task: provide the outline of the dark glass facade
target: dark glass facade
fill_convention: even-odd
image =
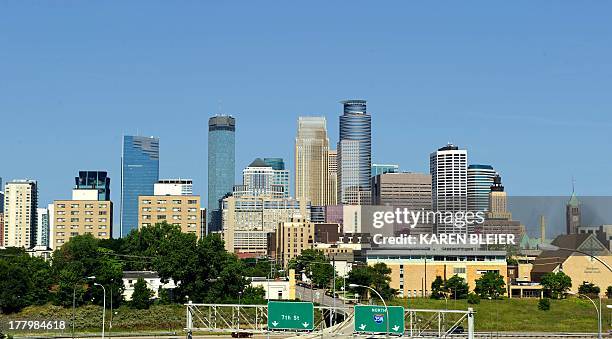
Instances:
[[[235,119],[230,116],[214,116],[209,119],[208,146],[208,207],[207,211],[208,217],[208,231],[217,231],[221,230],[221,215],[220,200],[232,193],[235,180]]]
[[[264,158],[263,160],[266,164],[270,166],[275,170],[285,170],[285,164],[283,158]]]
[[[110,179],[108,176],[106,171],[79,171],[79,176],[75,178],[75,189],[98,189],[98,201],[110,201]]]
[[[159,139],[153,137],[131,136],[124,136],[123,143],[121,182],[121,218],[120,222],[121,236],[124,237],[133,229],[138,229],[138,196],[145,195],[153,195],[154,191],[154,185],[159,179]]]

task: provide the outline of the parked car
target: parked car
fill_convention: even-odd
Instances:
[[[458,325],[451,329],[450,333],[453,334],[463,334],[464,332],[464,327],[460,325]]]
[[[252,333],[246,332],[232,332],[231,336],[233,337],[231,338],[250,338],[254,335]]]

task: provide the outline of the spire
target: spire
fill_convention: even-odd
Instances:
[[[572,177],[572,193],[568,203],[569,206],[578,207],[580,204],[580,202],[576,195],[575,190],[575,180],[573,176]]]

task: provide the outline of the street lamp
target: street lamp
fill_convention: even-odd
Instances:
[[[586,255],[599,262],[603,265],[611,272],[612,272],[612,268],[608,264],[597,257],[589,253],[580,250],[568,248],[560,247],[555,245],[549,244],[538,244],[538,249],[542,250],[551,251],[555,251],[560,250],[574,252],[580,253]]]
[[[106,292],[105,288],[102,284],[96,283],[94,283],[94,286],[99,286],[103,288],[103,305],[102,324],[102,339],[104,339],[105,329],[105,316],[106,298]]]
[[[388,338],[389,330],[389,321],[390,323],[388,308],[385,301],[379,293],[379,292],[372,288],[372,287],[361,285],[351,283],[349,286],[351,288],[359,288],[359,287],[368,289],[374,292],[381,300],[382,301],[385,308],[386,318],[386,329],[385,338]]]
[[[602,339],[602,325],[601,298],[599,299],[600,303],[599,309],[593,299],[588,296],[584,294],[572,292],[568,292],[568,294],[586,297],[594,306],[595,307],[598,319],[598,339]]]
[[[242,291],[238,292],[238,312],[237,310],[238,316],[238,321],[237,325],[238,331],[240,328],[240,311],[241,299]]]
[[[81,283],[82,283],[83,280],[91,280],[97,278],[94,276],[90,276],[83,279],[82,277],[78,282],[73,285],[73,296],[72,323],[72,338],[76,337],[75,336],[75,319],[76,299],[76,286]]]

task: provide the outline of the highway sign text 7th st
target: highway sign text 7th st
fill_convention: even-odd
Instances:
[[[286,302],[270,301],[268,304],[268,329],[275,330],[301,330],[312,331],[314,328],[314,308],[312,303],[308,302]]]

